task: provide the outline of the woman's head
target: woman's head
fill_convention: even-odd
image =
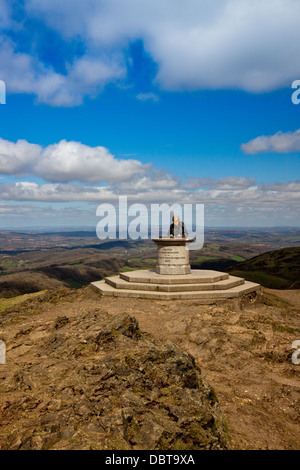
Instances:
[[[178,224],[180,220],[178,216],[174,215],[172,218],[173,223],[176,225],[178,225]]]

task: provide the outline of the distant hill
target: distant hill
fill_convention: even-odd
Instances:
[[[8,298],[40,291],[47,289],[49,290],[61,287],[73,287],[78,288],[84,285],[88,284],[92,281],[101,279],[110,274],[117,273],[124,266],[125,262],[115,256],[102,256],[90,255],[88,250],[77,250],[77,255],[78,259],[68,256],[69,251],[63,249],[60,258],[58,253],[55,259],[48,258],[47,253],[44,261],[42,257],[44,252],[38,252],[36,255],[38,260],[33,268],[33,261],[35,253],[32,254],[31,260],[32,264],[29,262],[23,266],[16,266],[10,273],[0,272],[0,298]],[[26,257],[30,258],[29,253]]]
[[[191,265],[192,269],[203,269],[221,271],[225,271],[232,267],[237,265],[239,263],[238,262],[232,259],[220,258],[216,258],[218,259],[213,259],[205,261],[203,261],[199,263],[195,262],[191,262]]]
[[[293,247],[291,248],[285,248],[264,253],[242,262],[237,263],[232,267],[228,268],[229,272],[234,275],[243,277],[250,281],[261,283],[262,286],[274,289],[287,289],[291,288],[298,289],[300,288],[300,247]]]

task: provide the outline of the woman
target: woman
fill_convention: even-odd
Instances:
[[[171,238],[186,238],[188,234],[188,233],[183,222],[180,222],[180,220],[178,216],[173,216],[172,219],[173,223],[170,226],[169,233],[168,231],[168,236]]]

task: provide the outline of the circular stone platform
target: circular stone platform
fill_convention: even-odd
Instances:
[[[224,279],[228,279],[229,274],[221,272],[210,270],[193,270],[188,274],[179,274],[163,275],[159,274],[155,271],[149,270],[136,270],[130,272],[120,273],[120,278],[126,281],[130,282],[143,283],[166,284],[179,284],[202,283],[214,283],[220,281]]]
[[[103,280],[91,283],[91,285],[103,295],[108,296],[123,297],[144,298],[162,300],[191,299],[197,299],[201,301],[236,298],[249,293],[260,291],[260,285],[252,282],[246,281],[242,278],[216,271],[206,270],[191,270],[190,274],[180,275],[163,275],[150,270],[137,270],[108,277]]]
[[[204,302],[211,300],[236,298],[249,293],[260,291],[260,285],[226,273],[212,270],[191,270],[189,259],[189,251],[185,244],[194,242],[194,239],[180,238],[159,238],[153,240],[158,248],[158,258],[155,270],[137,270],[120,274],[116,276],[107,277],[103,280],[90,283],[104,296],[144,298],[163,300],[190,299],[197,299]]]

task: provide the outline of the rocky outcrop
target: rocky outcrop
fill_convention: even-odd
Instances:
[[[214,391],[201,375],[201,371],[192,356],[170,343],[164,344],[150,335],[141,333],[137,320],[128,314],[112,315],[99,309],[81,313],[79,308],[78,315],[69,317],[63,314],[50,321],[33,321],[25,327],[16,322],[15,337],[7,340],[7,364],[0,369],[0,449],[148,449],[153,450],[224,449],[228,448],[227,429]]]

